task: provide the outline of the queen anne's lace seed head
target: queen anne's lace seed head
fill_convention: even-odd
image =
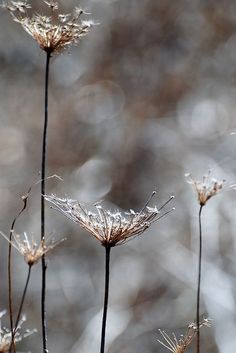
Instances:
[[[8,352],[12,343],[12,335],[11,330],[10,330],[2,325],[2,317],[6,314],[6,310],[0,312],[0,353],[4,353]],[[22,341],[25,338],[37,331],[35,329],[31,330],[27,330],[23,333],[21,333],[21,328],[26,319],[24,315],[20,320],[17,327],[14,329],[15,333],[14,338],[15,343]]]
[[[209,171],[207,175],[203,176],[203,177],[202,181],[199,181],[193,178],[191,174],[189,173],[186,174],[187,182],[193,186],[193,188],[196,192],[198,197],[198,201],[200,205],[200,206],[204,206],[210,198],[218,194],[222,189],[225,182],[225,180],[217,180],[213,178],[210,178],[211,171]]]
[[[89,32],[94,23],[91,21],[86,21],[81,19],[81,15],[86,14],[82,9],[75,8],[74,12],[70,14],[62,14],[58,13],[58,3],[55,1],[42,1],[50,8],[51,14],[50,16],[36,14],[30,15],[26,11],[32,7],[27,0],[23,1],[10,1],[2,3],[2,7],[6,8],[11,14],[14,20],[15,21],[21,24],[25,31],[34,38],[39,45],[41,49],[50,54],[53,53],[59,53],[69,46],[77,44],[80,39]]]
[[[103,246],[110,246],[110,247],[125,243],[130,239],[143,233],[153,223],[174,209],[161,213],[162,209],[173,199],[173,195],[159,209],[156,207],[150,207],[147,205],[156,192],[153,192],[148,201],[141,211],[137,212],[131,210],[124,212],[116,211],[114,212],[106,209],[99,203],[95,204],[96,212],[92,212],[88,210],[77,201],[65,198],[59,198],[54,195],[49,196],[45,196],[45,199],[52,203],[59,211],[74,222],[79,224],[97,239],[100,241]]]
[[[10,242],[15,249],[22,254],[26,263],[30,266],[34,265],[35,264],[40,260],[42,256],[50,251],[57,245],[61,242],[65,240],[66,239],[62,239],[58,241],[56,241],[52,239],[47,239],[47,243],[45,240],[41,240],[38,244],[33,237],[30,237],[30,239],[26,233],[23,234],[23,236],[13,233],[13,240]],[[3,233],[1,231],[0,234],[8,241],[9,241],[8,237]]]
[[[179,339],[178,340],[175,334],[176,333],[172,333],[172,336],[168,335],[165,331],[161,330],[159,330],[159,331],[162,336],[164,340],[164,341],[157,340],[161,344],[170,351],[174,353],[184,353],[189,346],[193,340],[197,333],[197,326],[195,323],[191,323],[188,327],[187,331],[186,331],[185,335],[181,335]],[[205,319],[200,323],[199,327],[201,328],[205,326],[210,327],[210,319]]]

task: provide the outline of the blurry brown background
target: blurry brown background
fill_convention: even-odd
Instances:
[[[104,199],[113,207],[140,209],[154,188],[159,191],[154,203],[160,205],[174,192],[176,211],[151,227],[144,235],[112,251],[111,292],[108,318],[107,349],[108,353],[150,353],[167,351],[158,343],[158,328],[181,333],[195,317],[197,265],[196,253],[198,242],[198,203],[183,174],[190,172],[199,179],[211,167],[216,178],[226,178],[229,184],[236,181],[235,156],[236,136],[230,134],[236,130],[235,116],[236,88],[236,4],[234,0],[222,1],[180,0],[176,2],[165,0],[92,0],[80,2],[100,24],[76,47],[52,60],[50,80],[48,158],[47,175],[59,174],[65,181],[54,179],[47,181],[47,192],[80,200],[87,204]],[[8,234],[12,220],[21,207],[21,196],[39,177],[42,129],[43,123],[43,94],[45,55],[19,25],[12,21],[8,13],[0,12],[0,144],[0,194],[1,198],[0,229]],[[47,234],[54,233],[57,238],[66,236],[68,240],[49,255],[47,302],[50,352],[87,353],[99,351],[103,294],[104,250],[97,241],[78,226],[47,207]],[[229,191],[209,201],[203,212],[204,257],[201,313],[213,318],[212,328],[204,330],[202,337],[204,352],[232,353],[236,350],[235,283],[236,264],[235,211],[235,192]],[[41,352],[40,299],[40,265],[34,268],[25,309],[27,316],[26,327],[38,329],[38,333],[23,342],[19,349],[24,351]],[[16,231],[40,235],[40,188],[36,186],[31,193],[27,210],[17,223]],[[0,289],[1,309],[7,308],[7,242],[0,238]],[[21,298],[27,268],[21,256],[14,252],[14,292],[16,301]],[[63,12],[70,12],[78,1],[61,1]],[[43,12],[45,5],[37,1]]]

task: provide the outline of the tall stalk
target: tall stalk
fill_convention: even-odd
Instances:
[[[13,314],[12,295],[12,288],[11,269],[11,257],[12,247],[11,243],[12,239],[12,231],[11,229],[9,238],[8,255],[8,301],[9,313],[10,321],[11,337],[13,344],[13,349],[14,353],[16,353],[16,350],[14,342],[13,322]],[[10,353],[11,349],[10,347],[9,353]]]
[[[48,97],[49,75],[49,70],[51,54],[51,50],[46,51],[46,58],[45,81],[45,89],[44,112],[44,126],[43,133],[42,150],[41,173],[41,240],[43,241],[45,238],[45,201],[44,197],[45,193],[45,186],[46,164],[47,141],[48,119]],[[46,316],[46,310],[45,306],[46,292],[46,270],[47,268],[45,256],[44,254],[42,257],[42,280],[41,303],[41,309],[42,329],[43,351],[44,353],[48,353],[47,346],[47,339]]]
[[[110,266],[110,253],[111,247],[110,245],[106,245],[105,248],[105,283],[104,300],[103,315],[102,322],[101,341],[100,353],[104,353],[105,347],[106,326],[107,312],[108,307],[109,287]]]
[[[199,246],[198,265],[198,275],[197,294],[197,304],[196,313],[197,333],[197,353],[200,353],[200,295],[201,283],[201,279],[202,253],[202,233],[201,216],[203,205],[201,205],[199,211]]]

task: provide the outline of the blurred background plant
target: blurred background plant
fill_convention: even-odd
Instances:
[[[173,192],[176,196],[176,211],[164,221],[156,224],[138,239],[114,250],[112,258],[111,296],[107,337],[108,353],[161,352],[167,351],[156,341],[160,338],[158,328],[178,333],[195,317],[195,303],[198,235],[197,202],[185,181],[184,174],[189,171],[200,178],[210,166],[216,178],[235,182],[235,136],[230,133],[236,130],[235,117],[236,4],[231,0],[217,4],[213,1],[181,0],[177,2],[149,0],[84,0],[79,3],[101,23],[78,47],[71,49],[72,55],[62,55],[54,59],[51,68],[50,117],[48,155],[48,175],[55,173],[63,177],[64,181],[47,180],[47,192],[73,197],[89,204],[104,199],[110,208],[140,209],[153,188],[159,189],[160,203]],[[11,221],[22,206],[20,197],[39,176],[41,144],[44,54],[33,40],[1,10],[0,53],[0,95],[1,145],[0,158],[1,230],[8,234]],[[55,250],[49,259],[47,307],[50,351],[88,353],[99,348],[103,285],[103,248],[74,224],[52,211],[48,210],[50,216],[46,233],[53,231],[59,237],[67,237],[67,241]],[[231,353],[236,348],[235,295],[236,249],[234,209],[236,205],[234,192],[224,192],[207,205],[207,213],[202,216],[203,226],[205,230],[201,311],[213,319],[212,328],[201,332],[205,352]],[[26,211],[18,221],[15,229],[17,233],[40,234],[40,204],[37,191],[31,193]],[[39,329],[40,270],[37,266],[31,279],[25,309],[28,325]],[[0,239],[1,310],[7,306],[7,244],[4,239]],[[25,278],[25,268],[22,257],[16,254],[13,260],[18,271],[13,274],[15,299],[20,299]],[[41,346],[40,335],[36,334],[23,342],[25,351]],[[72,0],[62,3],[65,14],[78,3]],[[42,6],[40,1],[35,1],[35,5]]]

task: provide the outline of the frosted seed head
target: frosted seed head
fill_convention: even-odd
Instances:
[[[86,20],[82,20],[81,17],[84,13],[81,9],[79,13],[77,7],[73,13],[64,15],[58,13],[59,4],[56,1],[42,0],[51,10],[51,16],[46,16],[35,13],[32,15],[27,14],[27,10],[31,8],[31,5],[26,1],[11,1],[2,3],[2,7],[8,10],[12,16],[13,20],[21,24],[24,30],[31,36],[32,36],[39,45],[41,49],[50,54],[63,52],[62,51],[66,48],[77,44],[83,36],[88,33],[93,25],[93,21]]]
[[[137,236],[142,234],[145,230],[151,226],[151,224],[172,210],[165,211],[164,208],[172,199],[172,197],[167,200],[161,208],[147,206],[149,203],[152,197],[148,199],[144,207],[138,212],[132,210],[121,212],[117,210],[113,212],[103,207],[101,203],[96,203],[95,206],[97,212],[92,212],[84,207],[82,209],[79,202],[67,199],[59,198],[54,195],[46,195],[45,199],[54,205],[56,209],[57,209],[68,218],[79,224],[98,240],[104,246],[114,246],[122,244]],[[163,210],[164,212],[160,214],[160,210]]]
[[[192,186],[197,195],[200,206],[202,206],[206,205],[207,201],[214,196],[216,196],[223,188],[224,184],[226,181],[225,179],[219,180],[218,180],[214,178],[210,178],[211,171],[207,171],[209,172],[207,174],[203,176],[202,181],[196,180],[195,177],[194,179],[190,173],[185,174],[186,179],[187,177],[187,182]]]

